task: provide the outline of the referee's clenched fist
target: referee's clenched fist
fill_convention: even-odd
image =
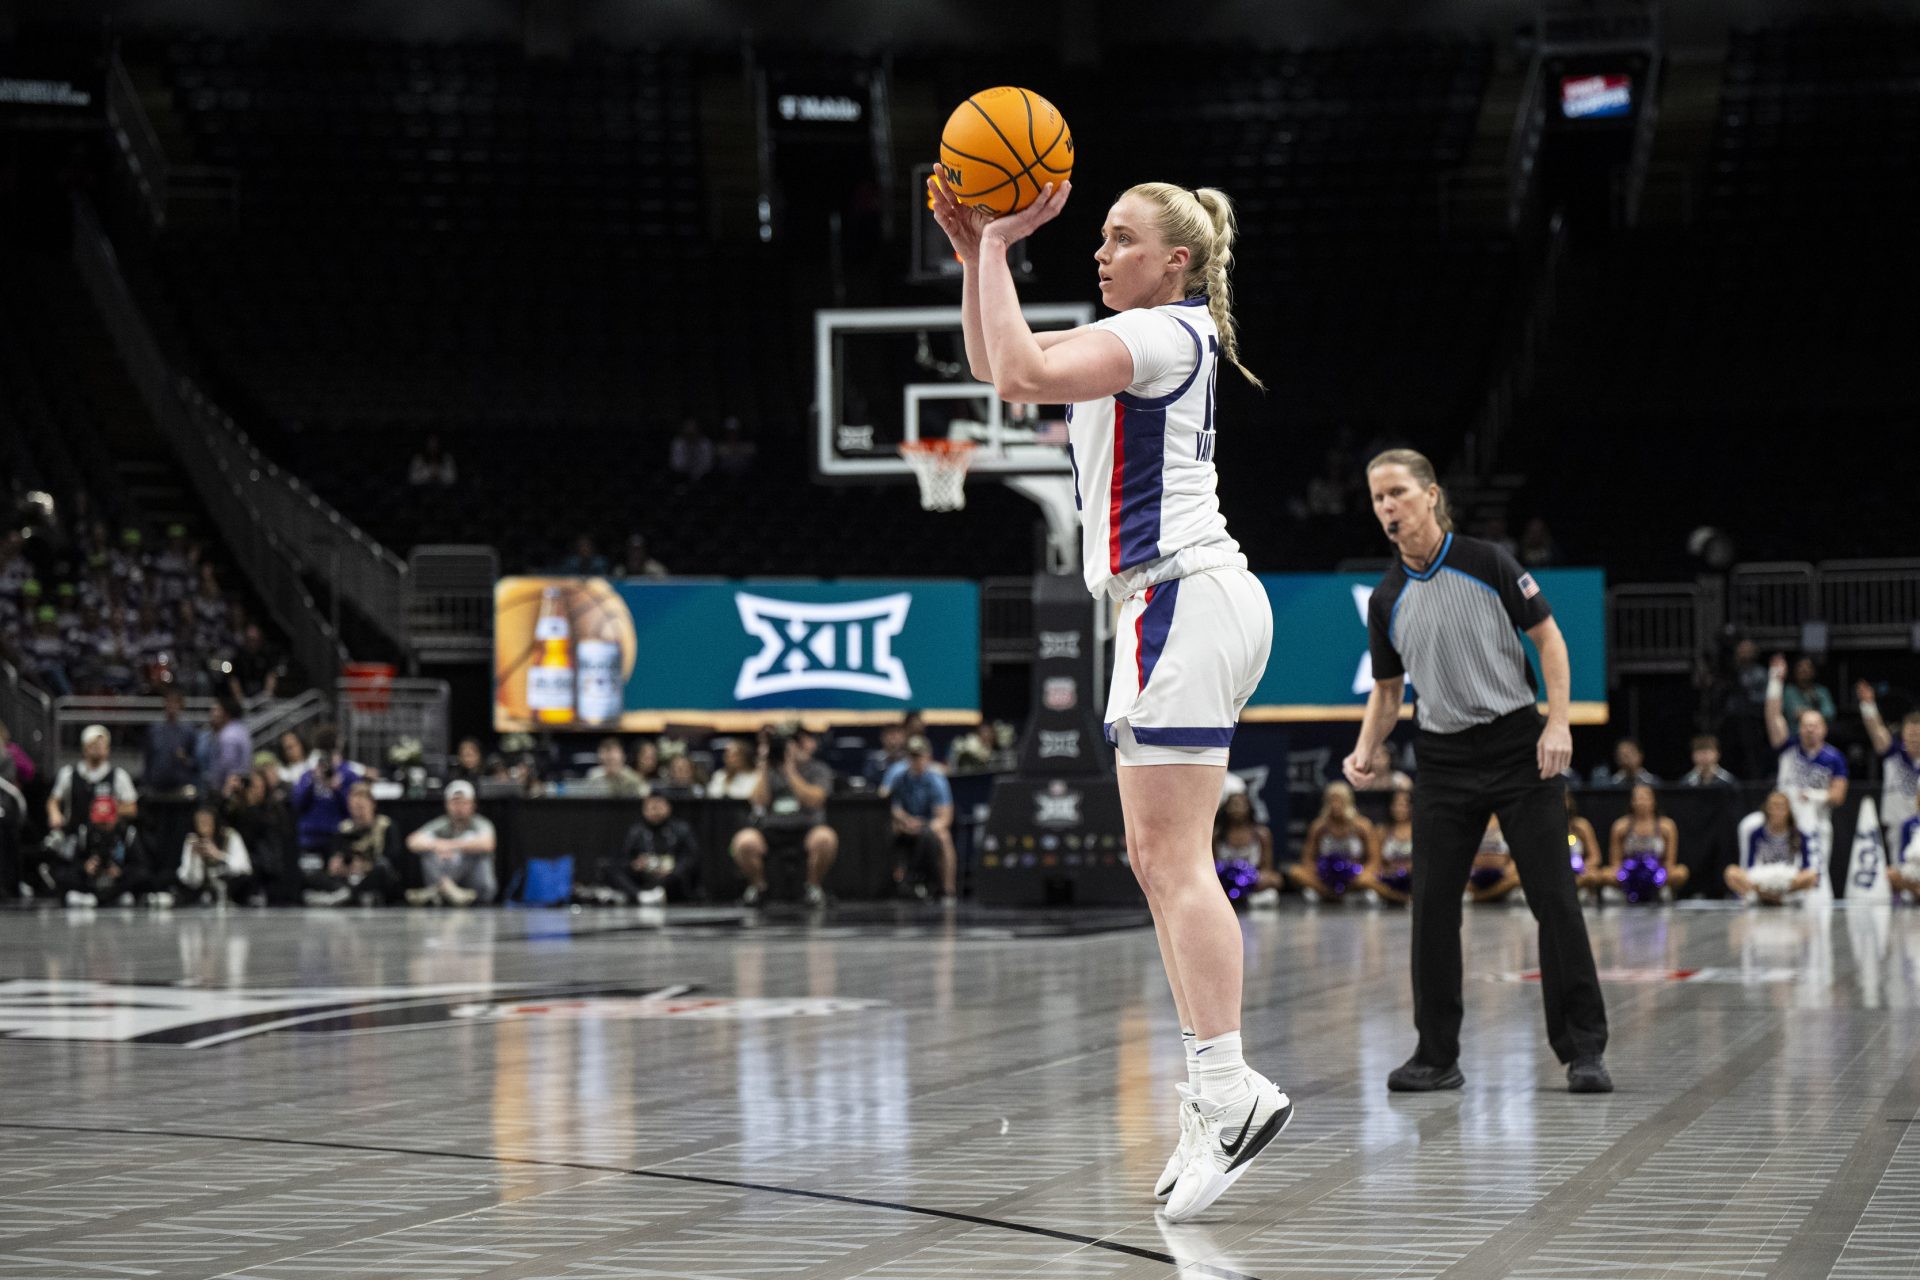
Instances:
[[[1389,1087],[1398,1090],[1454,1089],[1464,1081],[1457,1064],[1462,1013],[1461,898],[1488,817],[1498,815],[1540,933],[1541,983],[1550,1041],[1575,1092],[1605,1092],[1613,1088],[1602,1059],[1608,1036],[1605,1011],[1570,864],[1561,777],[1571,758],[1569,659],[1564,641],[1537,584],[1503,548],[1453,533],[1446,500],[1428,459],[1413,450],[1392,450],[1369,463],[1368,478],[1375,514],[1399,553],[1372,596],[1368,622],[1374,684],[1358,741],[1342,767],[1356,787],[1372,782],[1371,755],[1397,722],[1407,679],[1415,683],[1419,729],[1413,823],[1412,950],[1416,1026],[1421,1040],[1412,1059],[1389,1075]],[[1519,637],[1523,632],[1536,642],[1547,687],[1548,715],[1541,719],[1532,672]]]

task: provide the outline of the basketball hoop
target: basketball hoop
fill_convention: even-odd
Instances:
[[[930,511],[955,511],[965,507],[965,478],[977,446],[973,441],[934,438],[903,442],[898,450],[918,478],[923,509]]]

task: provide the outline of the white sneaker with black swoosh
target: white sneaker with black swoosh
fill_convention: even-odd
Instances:
[[[1180,1176],[1197,1147],[1201,1131],[1197,1113],[1192,1104],[1199,1099],[1199,1092],[1184,1083],[1176,1083],[1175,1088],[1181,1100],[1179,1110],[1180,1138],[1176,1150],[1170,1158],[1154,1189],[1154,1199],[1165,1202],[1170,1196]]]
[[[1247,1092],[1225,1104],[1212,1104],[1199,1097],[1188,1103],[1200,1128],[1199,1139],[1162,1212],[1170,1222],[1188,1221],[1210,1207],[1246,1170],[1252,1161],[1290,1122],[1294,1110],[1288,1096],[1260,1074],[1250,1071]]]

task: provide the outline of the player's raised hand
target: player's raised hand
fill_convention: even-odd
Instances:
[[[937,223],[947,235],[956,254],[964,261],[972,262],[976,257],[983,229],[993,221],[993,214],[976,206],[960,204],[951,190],[948,172],[944,165],[936,165],[934,174],[928,180],[929,204]]]
[[[1033,202],[1019,212],[994,218],[983,234],[1006,246],[1025,238],[1059,214],[1071,192],[1071,181],[1064,181],[1059,184],[1049,183],[1042,187],[1040,194]]]

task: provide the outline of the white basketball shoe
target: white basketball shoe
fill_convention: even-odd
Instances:
[[[1176,1150],[1170,1158],[1154,1189],[1154,1198],[1158,1201],[1166,1201],[1172,1193],[1179,1178],[1195,1151],[1200,1138],[1198,1114],[1192,1105],[1199,1097],[1198,1092],[1185,1083],[1176,1083],[1175,1087],[1180,1099],[1179,1115],[1180,1137]]]
[[[1249,1070],[1246,1091],[1228,1103],[1214,1104],[1196,1096],[1186,1104],[1193,1112],[1199,1131],[1197,1144],[1174,1187],[1163,1212],[1170,1222],[1188,1221],[1210,1207],[1246,1170],[1252,1161],[1290,1122],[1294,1111],[1289,1097],[1263,1076]]]

